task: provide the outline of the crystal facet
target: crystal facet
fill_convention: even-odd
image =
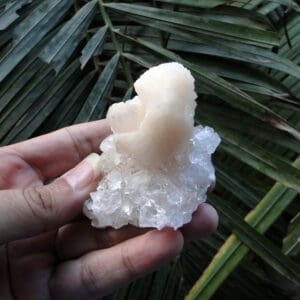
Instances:
[[[207,190],[215,180],[214,168],[210,158],[220,142],[220,137],[212,128],[199,126],[193,128],[193,121],[195,106],[194,80],[189,71],[177,63],[168,63],[152,68],[141,76],[135,85],[138,96],[125,103],[113,105],[108,113],[108,120],[114,133],[101,143],[100,148],[103,153],[101,157],[104,176],[95,192],[91,193],[91,198],[85,203],[84,212],[92,221],[92,225],[96,227],[103,227],[110,226],[117,228],[130,224],[141,227],[154,227],[160,229],[167,227],[172,227],[176,229],[189,222],[198,205],[205,201]]]

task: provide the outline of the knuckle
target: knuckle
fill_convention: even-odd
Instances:
[[[123,267],[129,278],[135,278],[139,275],[132,260],[132,257],[129,252],[129,247],[126,245],[124,245],[121,249],[121,262]]]
[[[47,219],[56,213],[55,202],[52,195],[51,190],[45,187],[41,188],[37,187],[31,187],[24,190],[23,193],[24,198],[34,216],[43,219]]]

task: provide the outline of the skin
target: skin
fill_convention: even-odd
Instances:
[[[218,217],[214,208],[207,204],[200,205],[189,224],[177,231],[167,228],[161,231],[150,229],[141,229],[129,226],[116,230],[109,228],[100,230],[91,227],[88,220],[84,219],[81,214],[83,202],[88,198],[89,193],[95,189],[100,176],[85,158],[89,153],[98,152],[99,144],[110,132],[106,121],[97,121],[65,128],[50,134],[0,149],[0,280],[1,284],[0,299],[69,299],[96,299],[113,291],[117,288],[160,267],[179,254],[185,241],[204,238],[217,228]],[[44,185],[45,181],[56,178],[51,184]]]

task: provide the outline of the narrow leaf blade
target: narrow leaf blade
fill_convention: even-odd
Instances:
[[[75,123],[80,123],[98,119],[102,117],[105,111],[107,104],[107,98],[111,92],[113,86],[113,82],[115,78],[120,56],[119,54],[115,54],[113,58],[107,63],[104,69],[100,75],[99,78],[90,94],[78,116],[75,121]]]
[[[52,66],[55,70],[58,73],[62,68],[70,57],[83,37],[96,11],[96,1],[91,1],[84,6],[76,13],[72,19],[68,21],[52,40],[45,47],[40,56],[41,59]]]
[[[14,28],[14,39],[13,43],[6,51],[0,60],[0,82],[8,75],[29,52],[35,47],[50,30],[54,28],[57,24],[65,15],[75,0],[45,0],[36,8],[21,22]]]
[[[103,26],[96,32],[86,45],[82,51],[82,54],[80,60],[81,64],[81,68],[83,69],[91,58],[91,57],[99,55],[102,53],[104,45],[105,44],[108,30],[108,26]]]

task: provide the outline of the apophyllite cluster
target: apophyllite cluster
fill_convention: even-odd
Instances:
[[[207,189],[215,180],[214,168],[211,161],[211,156],[220,142],[218,134],[210,127],[194,126],[194,117],[196,105],[195,100],[197,96],[194,89],[194,79],[189,70],[177,62],[162,64],[149,69],[134,84],[137,95],[133,99],[123,103],[118,103],[111,106],[107,114],[107,119],[113,133],[100,144],[103,177],[98,186],[97,191],[91,193],[91,198],[85,203],[84,212],[92,221],[92,225],[96,227],[103,227],[110,226],[117,228],[130,224],[141,227],[154,227],[160,229],[164,227],[178,228],[191,220],[192,214],[200,203],[206,200]]]

